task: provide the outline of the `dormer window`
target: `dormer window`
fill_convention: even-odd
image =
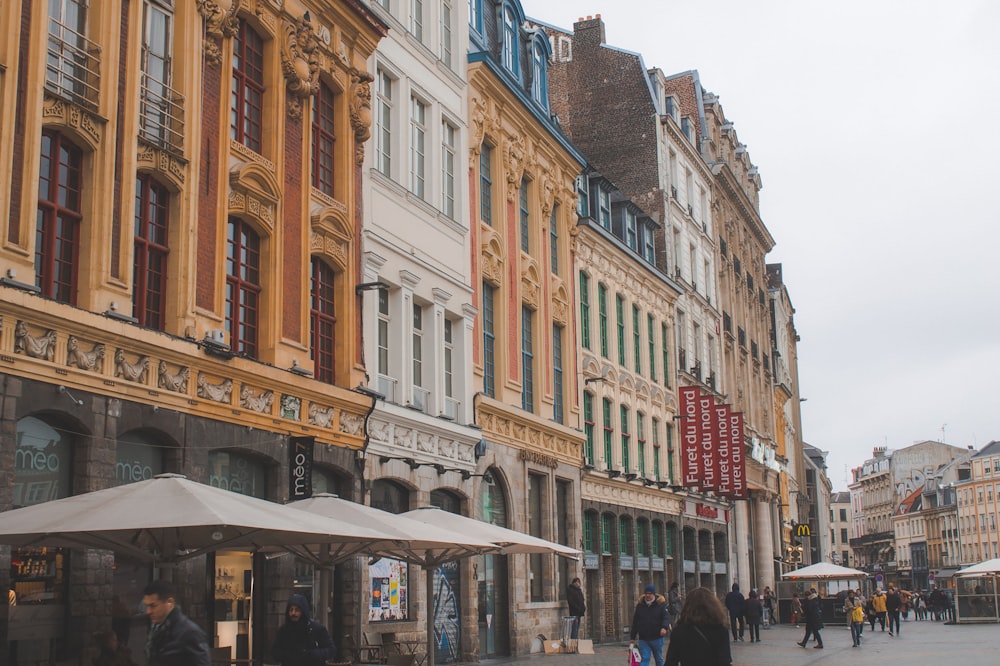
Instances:
[[[587,178],[583,175],[579,175],[576,179],[577,207],[577,212],[578,216],[586,218],[589,217],[589,199],[587,189]]]
[[[519,74],[518,41],[518,23],[517,16],[513,8],[505,5],[503,13],[503,66],[516,76]]]
[[[597,191],[599,214],[598,221],[602,227],[610,231],[611,229],[611,209],[610,192],[603,188],[598,187]]]
[[[532,72],[531,93],[532,99],[544,108],[548,108],[547,91],[547,54],[542,44],[537,39],[532,46]]]
[[[675,97],[671,96],[666,96],[664,102],[664,114],[674,119],[676,123],[678,110],[677,101]]]
[[[688,140],[693,142],[693,131],[691,122],[689,117],[683,117],[681,120],[681,128],[682,132]]]

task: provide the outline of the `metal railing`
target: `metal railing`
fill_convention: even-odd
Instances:
[[[161,149],[179,155],[183,155],[184,123],[184,97],[169,86],[144,72],[142,76],[139,125],[139,137]]]
[[[50,19],[48,39],[46,69],[46,88],[56,96],[91,110],[97,110],[100,84],[100,47],[83,35],[54,19]]]

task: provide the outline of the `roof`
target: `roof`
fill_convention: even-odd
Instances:
[[[896,515],[904,515],[908,513],[919,511],[922,504],[921,498],[924,490],[922,486],[912,492],[901,502],[897,508]]]
[[[1000,440],[993,440],[972,457],[975,458],[986,457],[1000,454]]]

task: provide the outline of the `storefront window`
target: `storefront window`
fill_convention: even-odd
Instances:
[[[164,471],[164,448],[151,439],[141,434],[128,433],[118,439],[116,450],[115,485],[122,485],[150,479]]]
[[[368,618],[370,622],[409,620],[408,607],[408,568],[407,563],[392,559],[384,558],[368,566],[369,613]],[[372,484],[371,505],[376,508],[393,513],[402,513],[409,510],[409,492],[402,486],[387,480],[377,480]]]
[[[209,457],[209,484],[214,487],[258,498],[265,499],[267,494],[265,469],[262,463],[253,458],[235,453],[219,452],[210,452]]]
[[[313,495],[324,493],[345,497],[342,491],[341,483],[336,474],[331,471],[313,467],[312,472],[312,489]]]
[[[13,497],[14,508],[37,504],[70,496],[72,457],[71,439],[35,417],[26,417],[18,420]]]

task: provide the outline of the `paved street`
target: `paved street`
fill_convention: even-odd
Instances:
[[[861,649],[852,649],[849,629],[841,626],[828,626],[822,632],[825,649],[801,648],[794,643],[802,638],[803,630],[785,625],[761,631],[761,644],[738,643],[733,646],[734,666],[741,666],[862,666],[866,664],[881,666],[896,664],[914,666],[951,664],[965,666],[996,666],[1000,661],[996,647],[1000,639],[1000,625],[948,625],[931,621],[916,622],[911,620],[902,623],[900,638],[891,638],[877,629],[873,634],[866,625]],[[530,666],[626,666],[625,645],[597,645],[594,655],[540,655],[511,660],[484,660],[481,664],[497,664],[517,662],[530,662]]]

